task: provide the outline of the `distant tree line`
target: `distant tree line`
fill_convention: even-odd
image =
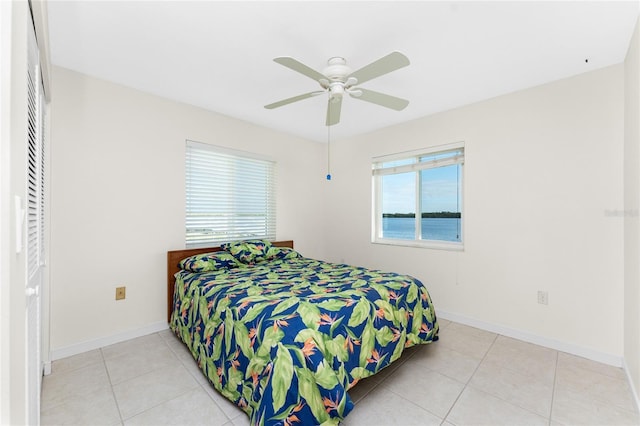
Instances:
[[[461,212],[456,212],[442,211],[440,212],[422,212],[421,217],[424,218],[461,218]],[[415,213],[383,213],[383,218],[415,218]]]

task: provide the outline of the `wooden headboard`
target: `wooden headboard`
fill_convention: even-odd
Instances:
[[[173,307],[173,298],[175,283],[175,279],[174,275],[179,271],[178,265],[181,260],[193,255],[220,251],[220,247],[207,247],[203,248],[187,249],[168,251],[167,254],[167,305],[168,313],[167,320],[169,323]],[[286,247],[293,248],[293,240],[287,240],[285,241],[280,241],[272,242],[272,245],[279,247]]]

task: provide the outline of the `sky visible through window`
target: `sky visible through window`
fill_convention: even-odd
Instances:
[[[422,212],[459,212],[459,164],[428,169],[420,171],[421,184]],[[415,193],[416,177],[415,172],[408,172],[399,174],[387,175],[383,177],[382,211],[387,214],[400,213],[415,213],[416,207]]]

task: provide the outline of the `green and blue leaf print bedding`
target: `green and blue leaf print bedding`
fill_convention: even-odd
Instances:
[[[400,357],[405,348],[438,340],[438,324],[429,294],[421,282],[409,276],[314,260],[286,251],[254,265],[237,265],[208,272],[177,272],[171,328],[187,345],[200,367],[214,387],[248,414],[253,425],[301,425],[338,424],[354,408],[347,391],[361,379],[373,375]]]

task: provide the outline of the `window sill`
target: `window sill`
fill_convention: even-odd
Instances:
[[[399,246],[429,249],[455,251],[464,251],[464,244],[456,242],[438,241],[433,240],[425,241],[410,240],[390,239],[379,238],[372,241],[373,244]]]

